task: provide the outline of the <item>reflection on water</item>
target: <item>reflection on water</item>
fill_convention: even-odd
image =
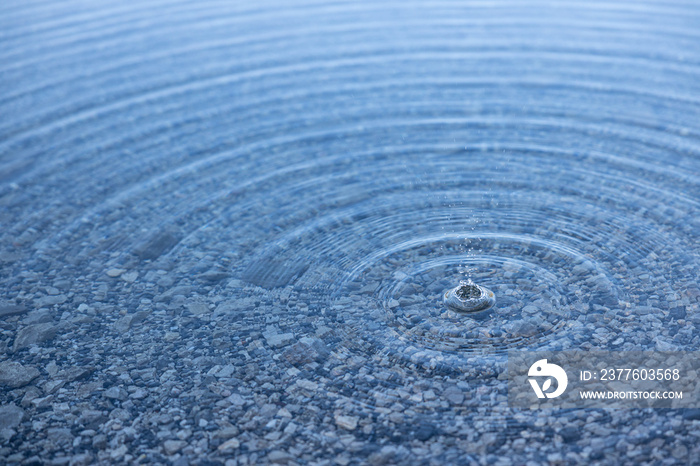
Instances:
[[[0,6],[0,311],[4,385],[0,458],[58,455],[90,461],[235,461],[245,463],[364,459],[376,464],[409,461],[461,462],[506,460],[514,451],[532,461],[626,461],[653,461],[656,450],[685,462],[698,448],[690,432],[697,413],[579,410],[542,414],[508,408],[505,396],[505,352],[510,349],[690,350],[699,348],[700,108],[700,7],[684,2],[339,2],[152,2],[11,2]],[[497,305],[472,315],[453,312],[443,304],[443,292],[468,279],[496,293]]]

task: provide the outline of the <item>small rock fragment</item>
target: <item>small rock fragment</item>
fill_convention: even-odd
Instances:
[[[0,430],[7,429],[12,429],[16,427],[20,424],[24,417],[25,413],[21,408],[13,404],[7,404],[9,405],[0,406]]]
[[[154,260],[172,249],[175,245],[179,243],[181,236],[179,232],[175,228],[171,228],[156,234],[147,241],[136,248],[134,252],[141,260]]]
[[[121,279],[127,282],[127,283],[131,283],[135,282],[139,275],[138,271],[131,271],[121,275]]]
[[[15,351],[33,344],[39,344],[45,342],[54,338],[58,331],[58,327],[48,322],[46,323],[41,323],[27,326],[18,332],[14,342],[13,349]]]
[[[111,268],[113,269],[109,269],[106,273],[108,276],[114,278],[118,277],[126,271],[125,269],[115,268]]]
[[[337,426],[350,431],[355,430],[358,424],[359,420],[359,416],[339,415],[335,415],[335,421]]]
[[[224,451],[239,448],[240,444],[239,440],[235,438],[232,438],[221,444],[218,448],[219,451]]]
[[[7,316],[14,315],[22,314],[28,309],[23,305],[19,305],[11,303],[4,302],[0,302],[0,318]]]
[[[207,304],[199,302],[189,303],[188,308],[189,312],[195,315],[203,315],[208,314],[211,312]]]
[[[177,440],[166,440],[163,444],[164,450],[167,455],[173,455],[179,451],[187,444],[183,441]]]
[[[119,333],[124,333],[131,329],[135,325],[143,321],[148,317],[149,313],[148,311],[143,310],[137,312],[133,314],[128,314],[119,319],[114,325],[114,327]]]
[[[123,388],[114,386],[115,387],[111,387],[104,392],[104,397],[112,399],[116,399],[120,401],[124,401],[128,398],[128,394]]]
[[[268,454],[268,460],[272,463],[282,463],[286,464],[294,458],[287,452],[280,450],[274,450]]]
[[[291,333],[285,333],[281,334],[263,334],[268,344],[269,345],[274,348],[285,346],[290,343],[294,340],[294,335]]]
[[[12,361],[5,361],[0,364],[0,384],[12,388],[16,388],[24,386],[28,384],[33,380],[40,375],[39,371],[35,368],[31,366],[24,366],[18,362]]]

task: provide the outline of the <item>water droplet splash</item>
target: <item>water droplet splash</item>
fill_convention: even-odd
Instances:
[[[474,283],[470,280],[466,281],[462,280],[458,286],[445,292],[443,296],[443,300],[446,306],[451,310],[464,313],[472,313],[486,310],[494,306],[495,302],[495,294],[490,290]]]

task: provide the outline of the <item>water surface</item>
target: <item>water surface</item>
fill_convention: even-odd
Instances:
[[[6,2],[0,9],[0,266],[3,361],[17,361],[40,372],[29,384],[1,392],[1,403],[21,405],[25,417],[3,439],[1,458],[85,455],[95,461],[237,461],[243,464],[270,461],[462,462],[508,460],[514,452],[532,461],[655,461],[651,445],[681,462],[698,455],[692,413],[586,410],[539,415],[508,408],[505,396],[504,353],[511,349],[699,349],[700,189],[700,9],[691,2],[293,2],[148,1],[136,4],[117,2]],[[443,307],[442,293],[469,278],[495,292],[498,304],[480,316],[462,316]],[[74,381],[64,372],[77,366],[88,371]]]

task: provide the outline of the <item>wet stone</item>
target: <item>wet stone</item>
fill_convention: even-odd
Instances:
[[[430,424],[426,423],[421,423],[416,430],[414,435],[417,440],[424,442],[428,440],[434,436],[436,432],[436,430],[434,426]]]
[[[691,409],[685,409],[683,412],[683,418],[687,420],[694,421],[700,421],[700,408],[695,408]]]
[[[13,404],[6,405],[0,406],[0,430],[7,429],[12,429],[18,426],[24,418],[25,414],[24,410],[17,406]]]
[[[129,395],[129,398],[139,400],[146,398],[148,395],[148,391],[142,388],[137,388],[134,392]]]
[[[41,324],[30,325],[19,331],[14,341],[13,350],[16,351],[22,348],[35,344],[43,343],[54,338],[60,328],[50,323],[39,323]]]
[[[0,384],[12,388],[16,388],[24,386],[28,384],[40,375],[40,372],[35,368],[31,366],[24,366],[18,362],[10,361],[7,361],[0,363]]]
[[[292,342],[294,339],[294,335],[291,333],[275,333],[271,334],[263,334],[268,344],[269,345],[274,348],[285,346]]]
[[[43,386],[44,393],[49,394],[55,393],[58,390],[64,386],[66,382],[62,380],[58,379],[60,380],[54,380],[46,382]]]
[[[214,438],[227,439],[232,438],[237,436],[240,432],[238,428],[234,426],[229,426],[231,427],[226,427],[221,429],[214,434]]]
[[[27,310],[26,306],[19,304],[15,304],[3,302],[0,302],[0,318],[7,316],[17,315],[25,313]]]
[[[71,446],[74,438],[72,434],[70,429],[66,428],[55,427],[48,430],[47,435],[48,440],[52,442],[56,446],[63,448]]]
[[[384,446],[379,451],[372,454],[368,457],[368,464],[373,466],[377,466],[384,465],[392,463],[397,453],[397,447],[393,446]]]
[[[267,289],[280,288],[292,284],[305,273],[309,266],[308,264],[301,262],[279,261],[273,257],[266,257],[252,262],[244,272],[241,277],[244,281]]]
[[[125,269],[115,268],[113,268],[108,270],[107,271],[106,273],[109,277],[114,278],[118,277],[126,271]]]
[[[166,440],[163,445],[164,452],[168,455],[173,455],[180,451],[186,444],[186,442],[178,440]]]
[[[20,259],[21,259],[22,255],[18,252],[4,251],[0,251],[0,262],[7,263],[15,262],[16,261]]]
[[[53,313],[46,309],[41,309],[39,310],[32,311],[28,314],[22,319],[22,323],[29,325],[43,323],[49,323],[53,321]]]
[[[128,451],[128,447],[125,445],[120,445],[120,446],[110,451],[110,459],[114,460],[118,460],[125,456]]]
[[[216,283],[221,281],[229,277],[229,273],[224,271],[216,270],[211,270],[200,275],[197,277],[206,282],[211,283]]]
[[[94,463],[94,457],[89,453],[81,453],[72,456],[69,461],[70,466],[89,466]]]
[[[520,320],[506,326],[507,330],[508,328],[512,334],[518,336],[530,336],[536,334],[538,331],[538,326],[534,322],[527,320]]]
[[[83,380],[87,378],[94,372],[95,368],[90,366],[84,367],[70,367],[66,369],[61,371],[58,375],[59,377],[67,382],[71,382],[77,380]]]
[[[313,338],[305,338],[290,347],[283,353],[283,357],[291,364],[296,365],[308,364],[314,361],[320,362],[328,354],[328,350],[321,340]]]
[[[117,419],[121,421],[125,421],[130,420],[131,416],[127,410],[120,408],[116,408],[110,412],[109,417],[111,419]]]
[[[114,325],[114,327],[117,331],[121,333],[125,333],[138,324],[144,321],[148,317],[149,313],[148,311],[139,311],[132,314],[128,314],[119,319]]]
[[[459,405],[463,403],[464,399],[464,393],[457,387],[453,386],[448,388],[444,391],[444,396],[451,404],[455,405]]]
[[[359,416],[341,415],[336,415],[335,420],[337,426],[347,430],[351,431],[356,429],[359,421]]]
[[[219,445],[218,450],[223,452],[224,451],[231,450],[239,448],[240,444],[239,440],[235,438],[232,438]]]
[[[104,396],[107,398],[114,399],[121,401],[125,401],[128,397],[128,393],[123,388],[119,387],[111,387],[104,392]]]
[[[181,238],[180,233],[174,229],[169,229],[155,235],[151,238],[134,249],[135,254],[142,260],[155,260],[175,247],[179,242]]]
[[[569,426],[562,429],[559,434],[562,438],[564,442],[569,443],[575,442],[581,438],[581,433],[578,428]]]
[[[92,438],[92,444],[93,448],[101,450],[104,450],[107,446],[107,436],[103,434],[99,434]],[[124,447],[126,446],[121,446]]]
[[[138,277],[139,275],[138,271],[131,271],[125,273],[121,275],[121,279],[128,283],[134,283]]]
[[[209,314],[211,313],[211,311],[206,303],[194,302],[196,303],[190,303],[188,306],[188,311],[194,315],[198,315],[199,316]]]
[[[48,307],[66,302],[68,296],[62,295],[51,295],[45,296],[34,301],[36,307]]]
[[[293,458],[293,456],[286,452],[281,450],[274,450],[268,454],[267,458],[271,463],[280,464],[286,464],[290,462]]]

